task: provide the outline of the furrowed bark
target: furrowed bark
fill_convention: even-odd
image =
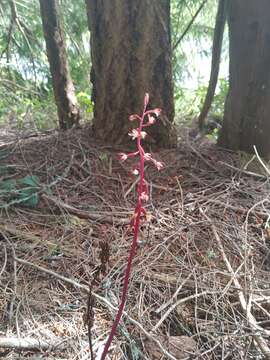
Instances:
[[[93,84],[94,118],[94,132],[97,137],[106,142],[113,144],[127,143],[128,139],[127,134],[132,124],[126,121],[129,115],[140,111],[140,107],[146,92],[150,94],[151,101],[148,107],[153,108],[157,107],[162,108],[163,114],[155,127],[149,129],[149,139],[158,146],[173,146],[176,142],[176,137],[171,125],[174,115],[171,55],[170,12],[170,2],[166,0],[135,0],[131,1],[123,0],[106,1],[96,0],[86,0],[89,26],[91,33],[91,45],[92,61],[91,80]]]

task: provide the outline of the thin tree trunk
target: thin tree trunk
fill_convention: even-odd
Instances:
[[[180,37],[173,46],[173,53],[185,37],[194,23],[195,21],[202,11],[208,0],[203,0],[198,9],[188,24],[184,31],[181,35]]]
[[[216,21],[215,25],[213,43],[212,52],[212,56],[211,71],[209,83],[205,100],[200,114],[198,119],[199,127],[201,131],[205,128],[205,121],[212,103],[215,93],[218,77],[220,65],[220,61],[221,55],[224,30],[226,19],[226,4],[227,0],[219,0],[218,9],[216,17]]]
[[[70,128],[74,125],[77,125],[80,117],[78,104],[76,99],[74,86],[70,76],[68,65],[65,43],[59,15],[59,5],[58,0],[39,0],[44,34],[46,42],[47,54],[49,62],[52,79],[55,98],[58,112],[59,124],[61,129],[66,129]]]
[[[162,117],[153,127],[149,128],[149,139],[159,146],[170,146],[176,143],[176,135],[172,128],[174,113],[171,56],[170,11],[170,0],[85,0],[87,8],[89,27],[91,34],[91,47],[92,61],[91,80],[93,84],[94,120],[94,131],[97,137],[112,144],[118,143],[124,143],[128,141],[127,133],[132,124],[127,120],[129,115],[141,112],[144,96],[147,91],[150,95],[150,108],[158,107],[163,109]]]
[[[219,139],[218,144],[229,149],[253,152],[253,146],[256,146],[260,155],[266,156],[270,157],[270,142],[269,138],[270,130],[270,27],[269,23],[270,9],[270,0],[228,0],[228,16],[230,47],[230,82],[229,91],[225,106],[225,111],[222,130]]]

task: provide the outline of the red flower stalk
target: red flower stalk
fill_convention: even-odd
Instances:
[[[121,300],[116,317],[113,324],[109,337],[105,345],[101,358],[101,360],[105,360],[106,356],[108,352],[119,323],[121,319],[125,305],[128,291],[129,281],[132,265],[132,261],[135,255],[137,247],[138,237],[141,218],[146,216],[146,211],[143,206],[143,202],[147,202],[149,197],[148,192],[148,186],[144,176],[144,169],[145,161],[151,161],[156,167],[159,170],[163,168],[164,164],[154,159],[150,153],[145,153],[141,141],[148,135],[142,128],[154,125],[156,118],[161,114],[161,109],[146,110],[149,102],[149,94],[145,94],[143,111],[141,116],[134,114],[129,117],[129,121],[139,121],[139,125],[138,128],[132,130],[128,135],[132,137],[132,139],[137,141],[137,151],[129,154],[122,153],[118,154],[120,161],[124,161],[132,157],[139,156],[139,164],[133,168],[133,173],[140,176],[139,185],[137,189],[137,207],[136,205],[134,216],[131,222],[134,232],[133,239],[130,250],[126,269],[125,273],[122,293]],[[146,115],[148,120],[145,124]]]

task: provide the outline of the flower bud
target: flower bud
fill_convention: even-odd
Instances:
[[[147,93],[145,94],[144,103],[145,107],[148,105],[149,101],[149,94]]]

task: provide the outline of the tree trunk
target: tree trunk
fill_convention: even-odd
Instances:
[[[225,107],[225,111],[223,125],[218,144],[224,147],[235,150],[242,150],[248,152],[254,152],[253,147],[255,145],[261,155],[270,157],[270,142],[269,138],[270,130],[270,25],[269,21],[270,11],[270,0],[228,0],[228,15],[230,46],[230,85]]]
[[[74,125],[77,125],[80,117],[78,104],[76,99],[74,86],[70,76],[68,65],[64,38],[59,15],[59,5],[58,0],[39,0],[44,34],[46,43],[47,53],[52,79],[55,98],[58,112],[59,124],[61,129],[66,129],[70,128]]]
[[[171,56],[170,18],[170,0],[85,0],[87,8],[89,28],[91,32],[91,45],[92,61],[91,80],[93,84],[94,120],[94,131],[97,137],[112,144],[118,144],[128,142],[127,134],[132,124],[128,120],[129,114],[140,113],[142,109],[144,96],[147,91],[150,95],[150,108],[161,107],[163,111],[161,118],[153,127],[149,128],[149,139],[158,146],[163,147],[174,145],[176,141],[176,135],[172,128],[174,113]]]
[[[212,103],[215,93],[218,77],[220,65],[220,61],[222,48],[223,37],[225,24],[226,20],[226,15],[225,6],[227,0],[219,0],[218,9],[217,13],[213,40],[212,53],[211,73],[206,96],[201,112],[198,119],[199,127],[202,132],[205,126],[205,121]]]

